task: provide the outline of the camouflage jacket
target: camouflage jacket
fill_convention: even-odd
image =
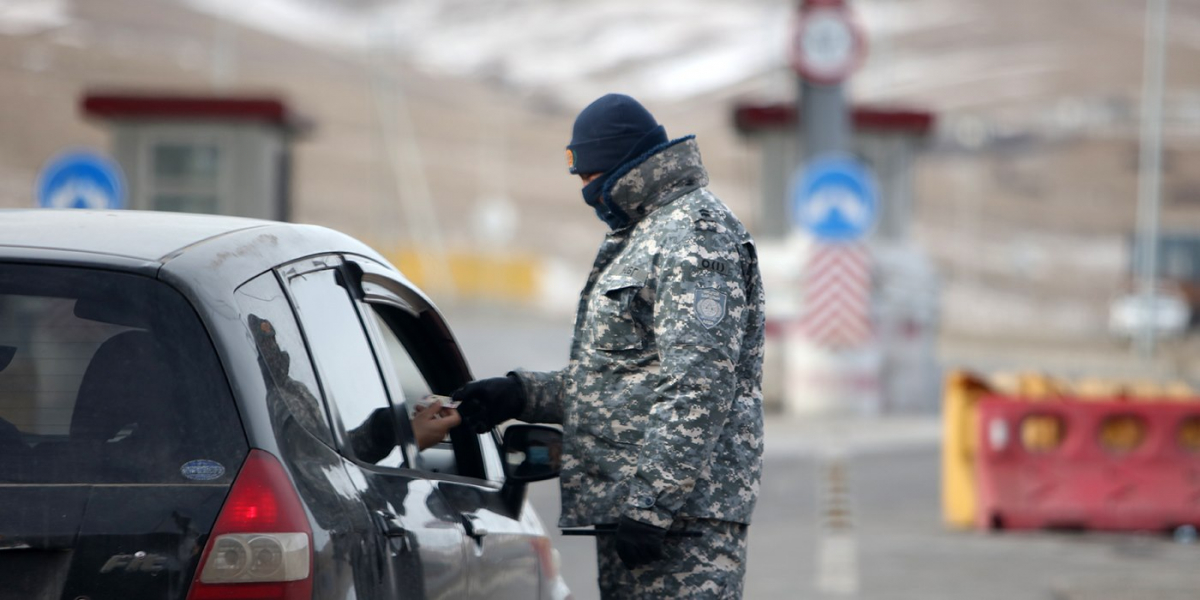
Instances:
[[[634,219],[630,225],[607,234],[580,297],[568,367],[555,372],[518,372],[528,398],[521,420],[563,424],[565,432],[561,527],[616,522],[621,515],[666,528],[677,519],[701,517],[749,524],[759,488],[762,450],[761,371],[764,334],[764,296],[753,242],[739,221],[723,203],[705,189],[708,181],[695,140],[691,136],[658,147],[644,159],[615,172],[604,192],[604,202],[615,202]]]

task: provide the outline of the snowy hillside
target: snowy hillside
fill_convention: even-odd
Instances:
[[[671,102],[738,89],[761,95],[789,97],[794,87],[785,67],[788,36],[796,3],[790,0],[608,0],[590,3],[536,0],[179,0],[194,8],[300,42],[351,51],[387,49],[430,74],[488,80],[509,91],[575,107],[606,91],[622,90],[653,101]],[[854,96],[861,101],[901,100],[952,112],[1004,108],[1028,118],[1054,109],[1063,97],[1134,92],[1140,79],[1143,1],[1055,0],[1013,0],[1000,6],[990,2],[946,0],[855,0],[852,4],[869,38],[869,61],[852,82]],[[1171,38],[1192,54],[1200,41],[1200,2],[1173,3]]]
[[[432,74],[486,79],[519,94],[548,97],[574,107],[608,90],[619,89],[651,100],[677,101],[724,90],[756,78],[774,78],[786,64],[787,41],[795,3],[779,0],[733,2],[726,0],[609,0],[582,4],[549,0],[478,0],[339,2],[324,0],[182,0],[190,6],[298,41],[355,51],[386,48]],[[873,43],[873,59],[855,83],[858,93],[871,99],[911,90],[913,84],[934,89],[959,82],[966,74],[975,77],[1008,63],[1003,73],[1024,69],[1023,60],[1044,61],[1035,45],[1019,53],[982,51],[947,56],[929,55],[910,57],[896,53],[891,40],[912,36],[940,34],[986,21],[990,13],[977,4],[940,0],[859,0],[854,6]],[[784,76],[781,93],[791,93]]]

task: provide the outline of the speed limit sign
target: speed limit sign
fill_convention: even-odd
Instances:
[[[835,84],[841,82],[861,64],[865,54],[865,36],[848,8],[839,2],[815,2],[809,1],[800,11],[796,24],[791,47],[791,62],[795,71],[807,80],[820,84]]]

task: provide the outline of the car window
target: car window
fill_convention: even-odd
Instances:
[[[326,400],[336,413],[335,422],[340,431],[344,452],[361,462],[388,467],[398,467],[404,465],[404,456],[396,435],[395,420],[375,359],[354,305],[346,290],[338,284],[335,269],[325,269],[291,277],[289,284],[302,327],[305,332]]]
[[[64,267],[0,264],[0,481],[30,483],[229,483],[248,449],[226,378],[202,322],[186,300],[167,284],[145,277],[108,271]]]
[[[395,375],[402,392],[402,398],[393,396],[394,400],[403,400],[407,412],[411,417],[419,401],[432,393],[430,388],[413,359],[395,333],[381,316],[379,311],[387,309],[376,305],[371,305],[370,313],[378,326],[386,350],[384,363],[390,367]]]
[[[246,320],[245,324],[258,349],[260,367],[268,394],[268,402],[272,415],[286,415],[292,417],[306,431],[330,446],[334,445],[326,413],[318,399],[319,389],[304,343],[289,302],[283,293],[273,272],[268,272],[241,286],[236,293],[236,300]]]
[[[388,307],[372,304],[365,310],[371,317],[381,343],[376,345],[381,364],[393,377],[389,380],[385,378],[392,391],[393,402],[403,402],[406,416],[410,419],[415,415],[418,402],[432,394],[431,388],[411,356],[395,333],[380,314],[380,310],[387,311]],[[438,445],[424,449],[419,449],[420,459],[415,466],[420,469],[456,475],[458,471],[452,439],[448,433]],[[411,426],[402,429],[402,435],[412,435],[412,446],[418,447]]]
[[[418,401],[433,393],[428,376],[422,372],[420,365],[431,368],[430,360],[437,355],[422,336],[422,331],[417,325],[417,318],[406,312],[385,304],[370,303],[365,312],[371,315],[378,335],[380,360],[394,375],[388,382],[393,388],[398,386],[400,391],[393,390],[393,400],[399,402],[402,397],[408,417],[413,416]],[[422,450],[416,468],[433,472],[486,479],[484,462],[481,458],[478,437],[460,428],[452,431],[438,444]],[[444,395],[450,390],[438,390]]]

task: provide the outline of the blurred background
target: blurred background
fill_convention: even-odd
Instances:
[[[939,518],[938,449],[945,375],[958,368],[999,375],[1036,371],[1068,379],[1189,392],[1200,374],[1193,327],[1200,282],[1200,0],[1173,0],[1159,42],[1165,61],[1160,112],[1160,181],[1146,189],[1146,139],[1147,7],[1166,8],[1160,0],[854,0],[847,2],[863,40],[859,63],[839,84],[855,135],[848,150],[873,167],[880,191],[879,217],[869,237],[872,350],[863,354],[793,341],[791,325],[804,313],[804,273],[815,242],[789,223],[792,177],[804,160],[795,110],[807,89],[793,68],[798,3],[793,0],[607,0],[587,3],[549,0],[0,0],[0,208],[34,208],[45,167],[65,151],[91,150],[121,165],[125,208],[240,214],[326,225],[360,238],[384,253],[448,312],[477,375],[490,376],[514,367],[554,368],[565,363],[576,300],[606,228],[584,204],[562,158],[576,112],[605,92],[628,93],[643,102],[674,137],[696,134],[715,193],[730,206],[760,243],[767,286],[771,344],[767,360],[768,460],[758,527],[752,528],[749,597],[992,598],[1193,598],[1196,547],[1162,538],[1013,534],[999,538],[947,531]],[[1153,292],[1138,293],[1139,193],[1159,206]],[[857,483],[842,509],[855,511],[854,545],[828,533],[829,486],[849,471]],[[578,540],[558,540],[569,582],[579,599],[594,597],[590,548]],[[814,392],[813,368],[871,389],[850,399]],[[538,508],[549,525],[557,515],[553,489],[543,489]],[[1135,353],[1133,339],[1154,320],[1154,343]]]
[[[0,206],[27,207],[39,169],[65,147],[110,150],[114,122],[80,110],[87,93],[157,93],[277,98],[302,124],[294,136],[290,219],[336,227],[391,253],[461,257],[461,268],[487,265],[506,274],[502,287],[409,274],[438,297],[535,304],[567,317],[604,227],[579,203],[577,182],[567,175],[562,156],[575,112],[603,93],[620,90],[642,100],[674,136],[696,133],[716,191],[756,234],[769,228],[759,207],[761,146],[732,127],[737,103],[794,102],[797,78],[788,65],[789,30],[796,3],[778,0],[645,2],[614,0],[577,5],[551,1],[229,0],[136,1],[4,0],[0,5],[0,141]],[[944,335],[1069,338],[1104,336],[1110,299],[1127,280],[1137,192],[1138,136],[1145,2],[1135,1],[858,0],[853,4],[870,41],[864,65],[846,84],[853,102],[928,110],[937,124],[914,167],[913,234],[943,275],[942,328]],[[1171,8],[1164,114],[1163,223],[1174,229],[1193,230],[1200,221],[1200,137],[1200,2],[1176,0]]]

